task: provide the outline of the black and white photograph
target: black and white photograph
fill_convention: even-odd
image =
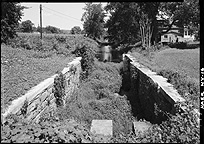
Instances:
[[[46,1],[42,2],[32,1],[25,2],[2,0],[1,5],[1,143],[173,143],[196,144],[203,143],[203,128],[201,115],[204,108],[204,92],[200,92],[204,85],[204,67],[200,66],[202,57],[200,48],[202,42],[200,34],[200,5],[200,0],[162,1],[144,1],[140,0],[119,2],[64,2],[58,1],[50,2]]]

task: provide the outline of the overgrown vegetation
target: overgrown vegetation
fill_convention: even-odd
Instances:
[[[194,49],[200,47],[200,46],[199,42],[197,45],[197,43],[193,44],[194,43],[189,44],[186,42],[177,42],[175,43],[169,43],[168,46],[172,48],[183,49]]]
[[[177,109],[176,115],[172,115],[167,113],[165,114],[169,116],[169,120],[162,122],[162,124],[155,124],[147,131],[142,134],[140,133],[135,134],[134,132],[129,133],[128,137],[114,137],[111,142],[120,143],[188,143],[188,144],[192,143],[199,144],[200,142],[200,127],[198,121],[197,116],[193,111],[192,112],[193,108],[190,104],[191,103],[177,103],[179,104],[174,104]],[[181,105],[183,106],[185,105],[187,109],[186,110],[186,111],[182,113],[180,112],[179,111]]]
[[[138,143],[144,142],[153,143],[166,143],[170,142],[179,143],[200,143],[199,126],[195,113],[191,110],[194,108],[191,101],[180,104],[176,104],[177,110],[176,115],[172,115],[164,112],[169,118],[167,121],[165,121],[160,124],[155,124],[144,134],[134,134],[132,127],[132,123],[135,119],[132,115],[132,109],[126,96],[121,96],[115,93],[119,93],[122,82],[122,78],[120,74],[120,70],[122,67],[122,63],[115,63],[109,62],[105,63],[99,62],[95,60],[92,67],[92,71],[87,78],[80,82],[79,88],[78,88],[67,101],[65,108],[61,107],[56,111],[51,110],[52,114],[47,113],[41,117],[39,124],[28,125],[25,121],[19,120],[14,120],[18,118],[12,118],[12,122],[10,124],[6,123],[2,130],[2,142],[83,142],[81,143],[90,142],[108,142],[115,143],[119,142]],[[89,132],[92,119],[108,119],[113,120],[113,137],[108,140],[104,136],[96,137]],[[172,79],[173,82],[177,83],[176,79],[180,79],[179,74],[171,75],[171,73],[167,73]],[[185,105],[187,109],[182,114],[179,110],[179,105]],[[165,74],[165,71],[160,72]]]
[[[54,79],[54,83],[53,90],[54,96],[56,100],[56,104],[58,107],[63,106],[64,106],[65,98],[64,99],[65,95],[65,76],[60,72]]]
[[[2,2],[1,5],[1,11],[2,9],[1,18],[1,43],[7,43],[9,39],[11,39],[15,37],[16,35],[16,30],[18,26],[20,20],[23,15],[23,10],[28,7],[25,7],[20,5],[19,3],[15,2]]]
[[[82,80],[88,77],[88,75],[90,75],[93,70],[94,59],[96,54],[97,47],[92,44],[91,43],[86,41],[83,41],[77,45],[75,51],[73,53],[77,56],[78,56],[82,57],[81,62],[81,66],[82,70],[81,77]]]
[[[163,77],[167,78],[169,83],[173,84],[174,88],[177,89],[178,93],[182,96],[188,101],[191,101],[193,104],[195,108],[199,109],[200,101],[199,94],[200,96],[200,91],[198,83],[197,83],[191,79],[187,77],[187,75],[179,73],[179,72],[172,70],[160,70],[162,71],[158,71],[158,74],[163,76]]]
[[[188,100],[192,101],[195,107],[198,108],[199,106],[199,97],[200,93],[199,84],[199,49],[183,50],[166,48],[165,50],[161,50],[151,51],[149,53],[141,50],[142,51],[133,52],[132,55],[137,58],[140,64],[141,64],[151,69],[151,70],[156,72],[169,80],[167,81],[174,85],[174,89],[175,88],[178,90],[179,94]]]
[[[55,142],[70,143],[79,143],[92,142],[91,139],[92,141],[89,131],[81,124],[73,120],[67,120],[59,122],[57,119],[53,118],[50,119],[37,124],[35,123],[31,124],[29,123],[25,120],[20,119],[14,115],[10,115],[9,117],[8,115],[8,122],[3,126],[5,127],[1,127],[1,142],[4,143],[51,143]]]
[[[81,35],[65,35],[61,34],[57,35],[55,34],[51,34],[43,35],[43,40],[41,44],[40,35],[36,34],[28,33],[18,33],[18,37],[11,39],[7,45],[1,44],[1,71],[2,75],[1,82],[1,105],[3,109],[13,100],[21,96],[32,87],[38,84],[45,79],[62,70],[74,57],[72,53],[76,48],[88,43],[87,47],[91,48],[95,53],[97,50],[97,44],[93,39],[85,38]]]
[[[126,97],[119,96],[117,93],[119,92],[122,82],[121,76],[119,74],[121,65],[109,62],[105,63],[95,61],[94,70],[87,79],[81,82],[79,88],[73,94],[68,101],[66,108],[60,110],[60,119],[64,119],[71,118],[84,123],[90,128],[93,119],[108,119],[113,120],[113,127],[114,135],[118,135],[122,134],[126,135],[130,130],[131,132],[132,124],[131,109]]]

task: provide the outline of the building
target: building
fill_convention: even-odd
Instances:
[[[174,42],[172,43],[177,42],[184,42],[193,41],[195,40],[195,36],[194,35],[190,33],[188,28],[184,26],[182,27],[178,27],[174,25],[172,25],[172,28],[166,33],[159,36],[159,41],[164,44],[167,43]],[[165,26],[165,21],[163,20],[158,20],[158,24],[159,24],[158,30],[163,32],[167,30],[168,28],[166,24]]]

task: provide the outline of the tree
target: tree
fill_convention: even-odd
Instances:
[[[33,26],[34,24],[29,20],[25,20],[27,21],[23,21],[21,24],[20,29],[22,32],[26,32],[30,33],[33,32]]]
[[[110,41],[116,40],[120,40],[125,39],[124,44],[127,43],[135,43],[141,40],[144,47],[150,47],[153,40],[154,31],[156,30],[156,16],[158,12],[159,3],[158,2],[154,2],[150,3],[150,2],[146,3],[142,2],[138,3],[132,2],[130,3],[125,2],[121,3],[109,3],[106,7],[105,9],[111,14],[110,18],[107,22],[106,25],[108,29],[108,33],[112,36],[109,38],[112,40]]]
[[[105,10],[111,14],[111,15],[107,22],[106,23],[105,27],[107,28],[108,36],[109,34],[108,38],[110,42],[119,43],[117,42],[123,41],[123,43],[133,43],[137,41],[138,39],[139,26],[137,22],[137,17],[135,17],[134,8],[133,10],[132,3],[123,2],[123,3],[116,2],[118,3],[109,3],[105,8]]]
[[[142,45],[145,48],[150,48],[153,43],[154,43],[158,28],[156,15],[157,16],[158,14],[158,9],[160,5],[160,3],[158,2],[145,2],[147,3],[142,2],[140,3],[138,3],[137,6],[136,10],[138,18],[138,22],[140,27],[140,34]]]
[[[184,2],[173,2],[161,3],[160,9],[159,10],[163,13],[160,15],[164,15],[167,16],[162,18],[164,19],[168,19],[169,23],[168,28],[165,32],[162,32],[162,34],[166,33],[171,29],[172,25],[181,26],[187,26],[192,28],[191,30],[195,31],[199,31],[200,23],[200,11],[199,0],[184,0]]]
[[[16,2],[1,2],[1,43],[7,43],[9,39],[14,38],[16,35],[16,31],[18,27],[20,21],[23,15],[23,12],[22,12],[26,7],[22,6]]]
[[[78,26],[74,26],[71,30],[71,32],[69,33],[74,34],[80,34],[81,32],[81,28]]]
[[[85,9],[84,7],[85,12],[84,12],[81,20],[84,21],[83,28],[88,37],[93,38],[100,38],[102,35],[104,31],[104,20],[105,14],[101,4],[96,4],[86,3]]]
[[[119,41],[124,39],[123,44],[131,43],[135,43],[136,41],[141,40],[141,44],[146,48],[150,48],[152,44],[157,41],[157,36],[166,33],[170,30],[173,25],[180,27],[187,26],[193,31],[198,33],[199,36],[200,20],[200,16],[199,18],[200,13],[199,0],[184,0],[184,2],[164,2],[166,3],[158,2],[137,2],[125,3],[127,2],[119,3],[109,3],[104,9],[111,14],[110,18],[106,24],[106,28],[108,28],[108,32],[110,36],[107,38],[111,41]],[[165,32],[158,31],[158,25],[157,16],[161,16],[167,22],[166,24],[168,28]]]
[[[61,32],[60,29],[53,26],[46,26],[45,28],[45,32],[48,33],[57,33],[57,34]]]

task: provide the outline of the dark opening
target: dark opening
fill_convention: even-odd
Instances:
[[[121,70],[122,80],[122,86],[121,86],[119,94],[123,96],[124,95],[126,95],[128,100],[129,100],[132,110],[132,113],[134,117],[136,117],[137,120],[144,119],[147,121],[148,121],[153,124],[159,124],[168,119],[164,112],[160,112],[159,105],[161,104],[157,104],[155,101],[155,96],[146,96],[150,93],[156,93],[154,87],[151,87],[147,90],[149,91],[141,92],[143,88],[144,90],[145,88],[140,86],[141,80],[140,75],[136,73],[135,75],[131,72],[136,70],[131,70],[131,67],[129,62],[128,65],[128,70],[126,71]],[[133,74],[134,76],[136,78],[133,78]]]

